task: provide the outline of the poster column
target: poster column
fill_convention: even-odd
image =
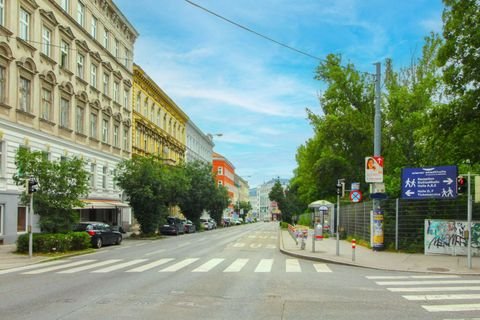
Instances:
[[[374,251],[379,251],[384,249],[384,229],[383,225],[384,221],[384,214],[383,210],[379,209],[375,209],[373,213],[373,246],[372,246]]]

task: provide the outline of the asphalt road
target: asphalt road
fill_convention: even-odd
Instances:
[[[436,277],[349,267],[297,259],[281,254],[278,249],[278,224],[259,223],[234,227],[152,241],[126,240],[119,246],[104,247],[95,253],[25,268],[0,271],[0,319],[49,319],[230,319],[411,319],[472,319],[480,316],[480,311],[444,311],[443,306],[468,301],[466,294],[480,294],[480,279],[473,277],[440,278]],[[435,300],[424,292],[416,293],[415,287],[435,286],[435,295],[448,293],[446,287],[453,286],[470,289],[460,290],[463,295],[445,300]]]

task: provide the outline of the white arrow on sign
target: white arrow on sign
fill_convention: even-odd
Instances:
[[[453,181],[450,177],[446,180],[443,180],[443,182],[448,184],[449,186]]]
[[[410,196],[415,194],[415,192],[410,190],[407,190],[405,193],[409,198]]]

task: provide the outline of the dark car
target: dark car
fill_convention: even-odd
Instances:
[[[169,235],[173,235],[184,234],[185,232],[185,227],[183,222],[181,219],[173,217],[167,217],[166,222],[160,229],[160,233],[162,234]]]
[[[81,222],[74,227],[74,231],[86,231],[91,237],[92,247],[96,248],[100,248],[104,245],[113,244],[120,245],[122,241],[122,235],[120,232],[113,230],[111,226],[105,223],[101,222],[90,221],[88,222]]]
[[[196,227],[194,223],[193,225],[193,222],[189,220],[184,220],[185,233],[195,233],[196,231]]]

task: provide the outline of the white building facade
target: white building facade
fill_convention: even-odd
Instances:
[[[260,219],[266,219],[264,218],[271,219],[272,217],[272,208],[273,210],[272,202],[269,197],[269,194],[275,184],[277,180],[276,178],[268,181],[257,187],[258,210]],[[287,188],[289,181],[288,179],[278,179],[282,186],[284,190]]]
[[[114,171],[118,163],[131,157],[131,100],[133,47],[138,33],[111,0],[22,0],[12,1],[0,0],[0,243],[14,243],[19,235],[27,231],[27,211],[25,205],[19,202],[19,196],[25,188],[14,185],[13,176],[16,172],[15,157],[17,150],[21,147],[44,152],[51,161],[75,156],[85,159],[85,168],[90,174],[90,192],[87,199],[83,199],[86,206],[80,212],[81,220],[100,220],[115,225],[128,227],[131,217],[129,205],[122,201],[122,193],[114,182]],[[34,222],[33,231],[40,231]]]
[[[205,134],[197,127],[193,121],[189,119],[187,122],[186,153],[186,162],[200,161],[208,164],[212,166],[212,159],[213,149],[214,145],[212,135]]]

